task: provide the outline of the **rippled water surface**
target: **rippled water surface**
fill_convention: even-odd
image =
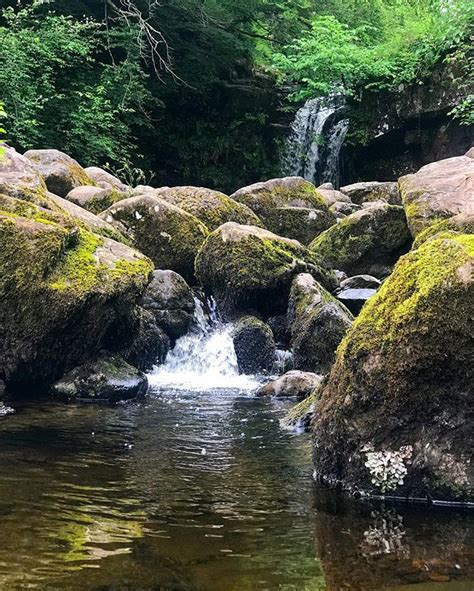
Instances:
[[[281,404],[232,390],[155,392],[145,404],[111,407],[55,405],[48,403],[17,406],[17,413],[0,421],[0,588],[77,589],[257,590],[264,589],[301,590],[358,590],[471,591],[474,587],[473,513],[413,507],[345,503],[332,493],[315,489],[311,479],[310,444],[308,437],[294,435],[281,429],[278,422],[284,410]]]

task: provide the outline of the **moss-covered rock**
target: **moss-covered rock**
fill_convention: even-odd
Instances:
[[[336,285],[335,275],[319,265],[317,257],[296,241],[276,235],[264,229],[229,222],[220,227],[210,235],[201,248],[196,259],[196,277],[205,288],[216,296],[220,310],[228,314],[235,310],[258,310],[266,317],[286,311],[291,282],[294,276],[301,272],[309,272],[330,289],[334,289]]]
[[[332,484],[339,480],[346,488],[401,495],[424,496],[446,499],[473,499],[472,451],[474,447],[474,236],[451,234],[433,238],[403,257],[378,292],[365,306],[338,350],[337,359],[317,406],[314,430],[314,461],[318,475]]]
[[[44,180],[49,191],[64,198],[73,188],[83,185],[94,185],[94,182],[79,164],[79,163],[65,153],[52,149],[44,150],[29,150],[24,155],[32,164]]]
[[[474,213],[472,214],[463,213],[437,222],[428,227],[417,235],[413,245],[414,250],[430,239],[445,233],[474,234]]]
[[[332,296],[306,272],[295,277],[291,288],[288,311],[288,320],[291,330],[291,345],[293,353],[293,363],[295,368],[311,372],[326,373],[334,362],[337,348],[352,323],[353,318],[349,310]]]
[[[77,226],[67,227],[47,218],[29,217],[4,211],[0,213],[0,334],[0,377],[11,388],[33,386],[37,389],[46,386],[64,372],[91,356],[101,348],[103,338],[110,325],[131,313],[147,282],[152,269],[151,262],[139,253],[122,244],[103,238]]]
[[[253,210],[269,230],[283,236],[296,239],[307,244],[320,233],[337,222],[334,214],[330,211],[325,199],[319,193],[313,184],[299,177],[287,177],[279,179],[274,179],[245,187],[238,190],[231,197],[240,203],[244,204]]]
[[[100,217],[127,235],[137,248],[152,259],[157,268],[173,270],[182,275],[187,281],[192,281],[194,273],[194,260],[198,250],[208,235],[208,229],[194,216],[156,196],[148,195],[142,195],[120,201],[102,213]]]
[[[246,316],[239,319],[234,327],[232,337],[240,374],[257,374],[270,371],[275,361],[275,351],[276,349],[273,334],[269,326],[259,319],[252,316]]]
[[[224,223],[231,221],[241,224],[257,226],[262,226],[262,223],[258,217],[250,208],[243,204],[236,201],[222,193],[205,188],[188,186],[177,186],[179,187],[166,188],[158,190],[156,194],[163,199],[181,208],[196,217],[203,222],[210,231],[214,230]]]
[[[88,362],[70,371],[54,384],[52,391],[53,395],[63,400],[114,403],[125,400],[133,400],[144,396],[147,392],[148,384],[146,376],[139,370],[129,364],[118,355],[103,355],[96,360]]]
[[[364,203],[372,202],[382,200],[392,205],[402,205],[401,197],[399,191],[398,186],[396,182],[386,182],[370,181],[368,182],[361,182],[341,187],[341,192],[349,197],[350,201],[360,205]]]
[[[67,194],[66,199],[87,210],[95,214],[98,214],[105,210],[118,201],[125,199],[128,195],[125,193],[113,188],[106,188],[84,185],[75,188]]]
[[[411,238],[403,208],[386,204],[375,204],[343,218],[340,222],[323,233],[311,243],[309,248],[320,256],[327,266],[343,271],[350,275],[369,274],[378,277],[387,275],[398,258],[410,248]]]
[[[414,237],[433,224],[444,219],[460,214],[474,215],[474,159],[466,155],[447,159],[431,163],[421,168],[417,173],[405,176],[399,179],[399,186],[409,226]]]

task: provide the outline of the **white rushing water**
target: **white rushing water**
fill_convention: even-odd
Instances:
[[[260,383],[257,377],[253,376],[239,375],[237,361],[232,338],[232,324],[224,324],[217,319],[214,306],[211,306],[207,316],[200,301],[196,299],[195,324],[189,333],[178,340],[173,348],[169,353],[164,364],[160,366],[156,366],[148,376],[150,386],[155,389],[165,389],[163,388],[194,390],[225,389],[252,390],[258,387]]]
[[[339,185],[339,156],[348,128],[348,121],[341,118],[341,113],[344,106],[343,97],[339,94],[332,95],[308,100],[296,113],[287,142],[282,165],[284,174],[299,176],[316,183],[330,182],[337,186]]]

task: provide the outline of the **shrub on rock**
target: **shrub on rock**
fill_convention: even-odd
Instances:
[[[253,316],[247,316],[240,319],[235,325],[232,336],[239,370],[241,374],[255,374],[270,371],[275,361],[275,344],[272,331],[264,322]]]
[[[423,497],[427,495],[443,499],[473,499],[474,478],[471,465],[474,428],[474,323],[474,236],[451,234],[433,238],[403,257],[378,292],[367,304],[339,348],[336,362],[316,408],[314,459],[317,475],[331,483],[340,482],[348,489]]]
[[[230,221],[213,232],[204,243],[196,259],[196,276],[200,283],[216,297],[221,311],[228,314],[235,310],[258,310],[266,317],[286,311],[289,291],[293,277],[301,272],[309,272],[330,289],[336,286],[335,275],[320,266],[317,256],[311,253],[297,241],[279,236],[261,228],[236,224]]]
[[[309,246],[310,250],[318,254],[327,266],[344,271],[350,275],[369,274],[378,277],[387,275],[398,258],[410,248],[411,240],[403,208],[386,204],[376,204],[348,216],[316,238]]]
[[[288,312],[288,318],[292,336],[291,342],[294,368],[312,372],[325,373],[329,370],[335,359],[336,349],[350,327],[353,319],[352,314],[320,285],[315,280],[311,275],[304,273],[295,277],[291,288]]]
[[[194,260],[198,250],[208,235],[208,229],[194,216],[156,196],[143,195],[125,199],[116,203],[101,214],[100,217],[124,233],[141,252],[150,257],[158,268],[176,271],[188,280],[192,280],[194,271]]]

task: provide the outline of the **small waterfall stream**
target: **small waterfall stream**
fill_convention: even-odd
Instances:
[[[339,156],[349,125],[348,120],[343,118],[344,102],[343,96],[337,93],[331,95],[308,100],[296,113],[287,142],[282,164],[283,173],[294,176],[301,176],[317,185],[330,181],[335,187],[339,187]]]

